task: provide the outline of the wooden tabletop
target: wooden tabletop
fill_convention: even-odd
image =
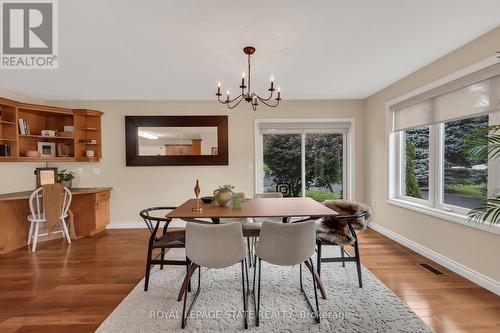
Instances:
[[[234,209],[230,207],[221,207],[215,204],[206,204],[200,201],[200,206],[203,210],[200,212],[193,212],[192,208],[196,206],[196,199],[190,199],[177,208],[166,215],[168,218],[233,218],[256,217],[295,217],[308,216],[312,217],[331,216],[338,215],[335,211],[310,198],[260,198],[258,199],[250,199],[242,201],[242,207],[239,209]]]
[[[23,192],[19,192],[0,194],[0,201],[15,200],[20,200],[29,199],[30,196],[33,191],[21,191]],[[71,188],[70,190],[73,195],[86,194],[96,193],[105,191],[109,191],[113,189],[110,187],[105,187],[99,188],[95,187],[97,188]]]

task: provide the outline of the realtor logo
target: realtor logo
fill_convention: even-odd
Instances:
[[[58,69],[58,44],[57,5],[56,0],[28,0],[24,1],[6,0],[0,0],[1,12],[1,57],[0,68],[5,69]]]

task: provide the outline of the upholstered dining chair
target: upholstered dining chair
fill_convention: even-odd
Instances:
[[[29,198],[30,215],[26,218],[30,223],[27,245],[32,245],[32,252],[36,252],[38,237],[49,234],[59,223],[60,230],[53,232],[62,232],[68,243],[71,243],[66,220],[69,216],[68,213],[72,198],[71,192],[65,187],[58,183],[44,185],[32,192]],[[40,225],[45,225],[48,233],[39,234]]]
[[[181,328],[185,328],[193,306],[200,292],[201,278],[201,267],[216,269],[227,268],[241,262],[242,289],[244,316],[244,328],[248,328],[247,310],[248,302],[247,291],[249,286],[248,277],[248,272],[246,263],[245,247],[241,223],[236,222],[221,224],[207,225],[189,222],[186,225],[186,256],[190,262],[190,266],[184,282],[184,286],[190,279],[194,272],[198,269],[198,281],[197,290],[188,309],[186,311],[188,287],[184,288],[184,297]]]
[[[256,199],[279,198],[283,198],[283,194],[280,192],[268,192],[264,193],[256,193],[255,196]],[[262,218],[253,218],[254,222],[261,223],[265,221],[274,222],[282,222],[283,218],[281,217],[264,217]]]
[[[259,239],[256,246],[256,255],[258,259],[258,276],[257,297],[255,313],[255,320],[256,326],[259,326],[260,316],[261,290],[261,269],[263,260],[274,265],[285,266],[294,266],[299,265],[299,270],[300,288],[307,302],[314,314],[314,318],[317,323],[320,323],[318,296],[314,274],[312,274],[313,287],[315,300],[315,306],[314,308],[303,287],[302,278],[302,263],[308,262],[312,267],[311,272],[314,272],[313,262],[311,258],[315,251],[316,229],[315,221],[307,221],[298,223],[288,224],[268,222],[263,222]],[[253,289],[255,294],[256,269],[257,263],[254,267]]]
[[[168,212],[177,208],[175,207],[153,207],[142,210],[139,214],[145,222],[150,233],[148,246],[145,276],[144,291],[148,291],[151,266],[160,265],[160,269],[162,270],[164,265],[185,265],[187,270],[189,263],[188,259],[182,260],[165,260],[165,254],[169,249],[185,247],[185,234],[184,230],[169,231],[168,229],[171,219],[164,217]],[[158,235],[158,230],[163,222],[162,233],[159,237]],[[153,258],[153,252],[155,249],[159,249],[159,253]]]
[[[257,232],[257,234],[260,229],[260,224],[253,223],[254,221],[250,218],[221,218],[219,223],[228,223],[237,222],[242,224],[243,230],[248,231],[246,230],[251,230],[250,234]],[[247,244],[248,262],[252,268],[252,257],[253,257],[252,253],[254,237],[247,236]],[[240,192],[233,194],[239,197],[242,202],[245,200],[246,196],[244,192]],[[246,231],[245,234],[249,234]]]

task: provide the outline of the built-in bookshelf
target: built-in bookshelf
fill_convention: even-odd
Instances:
[[[11,100],[0,98],[0,143],[0,147],[10,152],[10,156],[0,156],[0,162],[33,162],[37,161],[48,162],[98,162],[102,157],[101,130],[101,118],[103,113],[95,110],[81,109],[71,109],[15,102]],[[54,156],[29,156],[39,150],[39,143],[51,143],[47,146],[55,147]],[[52,131],[56,135],[44,136],[42,131]],[[94,156],[87,157],[92,151]]]

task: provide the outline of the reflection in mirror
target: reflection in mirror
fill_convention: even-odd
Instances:
[[[168,156],[191,155],[218,155],[218,144],[217,127],[138,127],[137,131],[140,156]]]

